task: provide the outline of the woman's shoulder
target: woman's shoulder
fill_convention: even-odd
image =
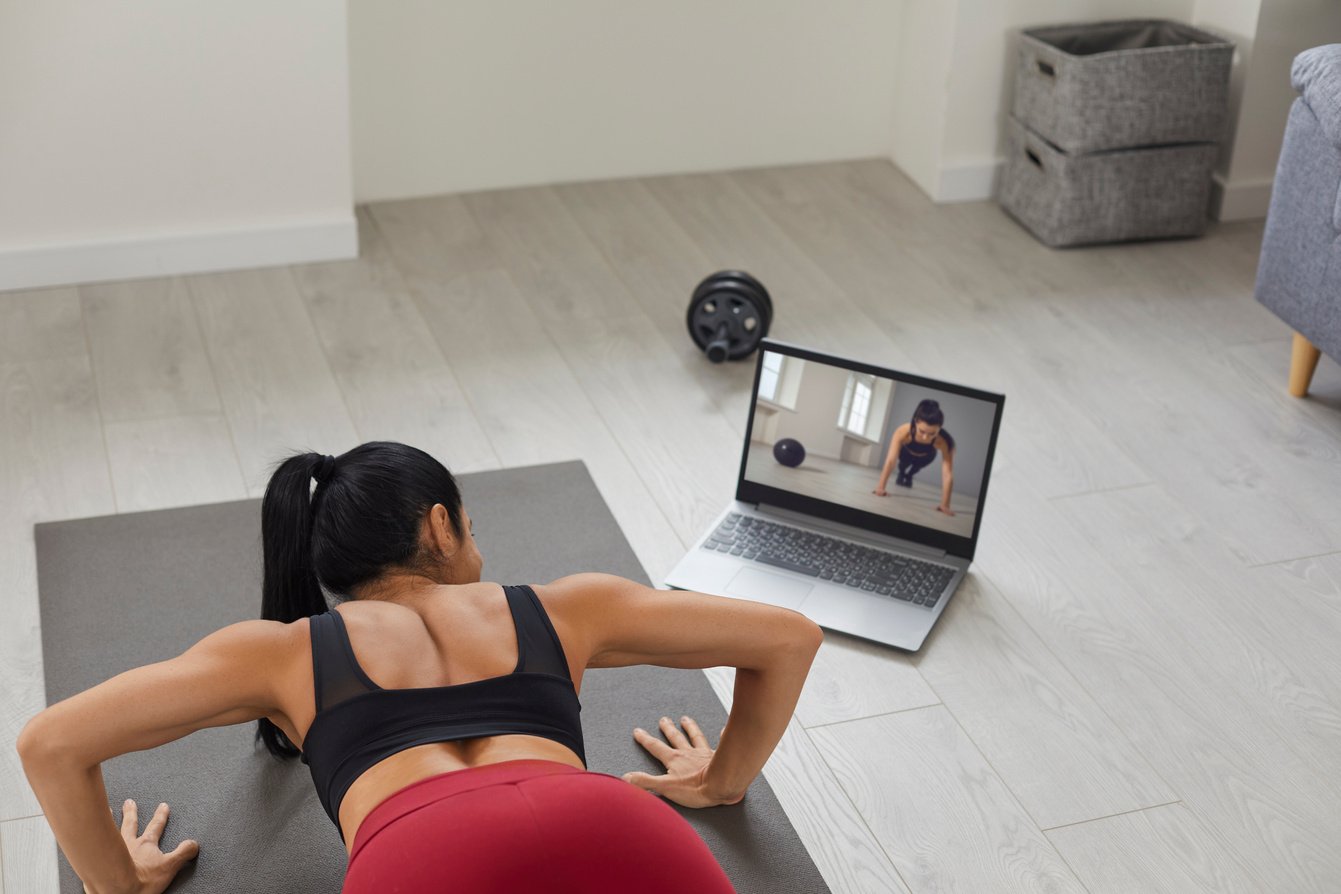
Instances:
[[[422,627],[437,617],[475,609],[491,610],[502,604],[497,596],[504,586],[495,582],[481,581],[464,584],[440,585],[436,592],[414,605],[403,604],[380,599],[348,599],[331,608],[347,623],[391,626]]]

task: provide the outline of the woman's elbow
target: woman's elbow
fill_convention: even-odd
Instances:
[[[22,762],[25,766],[35,762],[45,753],[50,752],[53,742],[53,737],[47,727],[47,721],[44,717],[44,712],[40,712],[29,720],[21,730],[16,741],[16,750]]]
[[[16,744],[16,750],[25,764],[49,761],[55,759],[68,759],[74,739],[59,727],[47,708],[30,719],[20,732]]]
[[[809,649],[812,653],[817,651],[824,641],[823,628],[805,615],[794,610],[790,610],[797,616],[798,629],[791,641],[798,648]]]

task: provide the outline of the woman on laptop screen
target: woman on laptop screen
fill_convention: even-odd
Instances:
[[[910,422],[899,426],[894,432],[878,484],[874,492],[877,496],[887,496],[886,485],[894,466],[898,467],[897,485],[912,488],[913,475],[934,461],[937,450],[942,454],[941,478],[942,494],[938,511],[950,516],[957,514],[949,507],[953,482],[952,468],[955,445],[954,438],[943,428],[944,414],[936,400],[924,399],[917,405]]]

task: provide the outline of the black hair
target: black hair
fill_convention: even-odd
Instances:
[[[915,433],[917,421],[921,421],[929,425],[942,426],[939,435],[945,439],[948,452],[953,452],[955,448],[954,438],[943,428],[944,414],[936,400],[930,399],[923,399],[917,406],[913,414],[909,430]]]
[[[391,568],[430,573],[444,562],[444,557],[432,554],[420,539],[421,525],[434,504],[444,504],[457,539],[463,536],[460,489],[447,467],[424,451],[393,441],[372,441],[337,456],[325,479],[312,490],[313,476],[325,457],[310,451],[290,455],[275,466],[262,499],[262,548],[263,554],[262,619],[288,623],[329,610],[323,587],[339,602],[346,601],[356,587],[374,581]],[[256,736],[275,757],[292,758],[300,752],[268,718],[259,719]]]

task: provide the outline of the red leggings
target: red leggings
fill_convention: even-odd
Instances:
[[[734,894],[734,888],[698,834],[667,802],[616,777],[546,760],[521,759],[450,772],[423,779],[391,795],[368,814],[357,833],[341,894],[444,894],[448,892],[523,892],[543,889],[548,894],[596,894],[600,892],[637,892],[641,894]]]

